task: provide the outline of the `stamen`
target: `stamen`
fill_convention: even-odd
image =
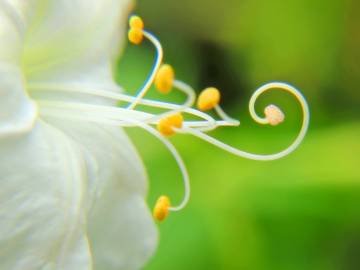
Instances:
[[[139,31],[155,46],[157,53],[156,60],[151,72],[144,84],[136,96],[134,101],[130,105],[129,103],[128,109],[133,109],[139,104],[141,99],[145,96],[155,79],[155,87],[161,92],[165,94],[169,92],[176,83],[179,87],[177,88],[189,95],[189,99],[195,98],[194,91],[188,90],[192,88],[178,81],[174,81],[175,77],[174,70],[170,65],[166,64],[160,66],[163,58],[163,52],[162,47],[159,41],[155,36],[150,33],[143,30],[144,24],[141,18],[137,16],[132,16],[130,19],[130,25],[129,36],[131,30],[133,30],[132,34],[135,36],[134,39],[136,43],[138,41]],[[189,106],[187,102],[184,106]],[[130,35],[129,38],[130,41]]]
[[[204,89],[200,94],[198,98],[197,107],[202,111],[207,111],[212,109],[216,109],[215,110],[219,116],[221,118],[226,122],[232,125],[236,126],[240,125],[240,122],[236,119],[234,119],[227,115],[224,111],[219,105],[221,97],[220,91],[217,88],[211,87]],[[202,129],[200,130],[205,131],[209,131],[213,129],[214,127],[209,126]]]

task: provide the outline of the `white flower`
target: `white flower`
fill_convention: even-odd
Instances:
[[[58,94],[50,88],[36,93],[30,88],[31,84],[78,85],[119,90],[112,78],[112,64],[123,38],[130,2],[126,0],[0,0],[0,149],[0,269],[7,270],[57,269],[82,270],[94,269],[111,270],[140,268],[155,249],[157,242],[157,232],[152,218],[144,200],[147,189],[146,177],[142,163],[127,136],[119,128],[93,123],[47,117],[37,111],[42,109],[38,99],[87,102],[94,104],[114,104],[99,97],[85,97],[75,93]]]
[[[215,110],[220,119],[216,119],[201,111],[191,108],[195,100],[195,93],[191,87],[177,79],[171,66],[162,64],[163,49],[155,36],[144,30],[143,21],[138,17],[131,17],[128,38],[133,44],[140,44],[144,37],[154,44],[157,51],[156,61],[148,79],[135,97],[124,94],[113,80],[112,63],[118,52],[124,33],[124,25],[129,9],[129,0],[0,0],[0,158],[0,269],[23,270],[103,270],[140,269],[153,252],[157,243],[157,230],[144,200],[147,190],[146,177],[142,163],[130,141],[120,127],[139,127],[151,133],[164,143],[176,160],[182,173],[185,190],[183,200],[175,207],[166,196],[161,196],[154,209],[154,217],[159,220],[165,219],[169,212],[181,210],[188,202],[190,194],[189,178],[184,163],[174,147],[166,137],[178,133],[187,133],[196,136],[238,156],[259,160],[270,160],[282,157],[290,153],[300,144],[307,130],[309,119],[308,107],[302,95],[292,86],[282,83],[269,83],[259,88],[250,100],[250,114],[260,124],[272,124],[268,117],[259,117],[255,111],[255,102],[258,96],[270,89],[277,88],[292,93],[300,102],[304,115],[301,131],[293,144],[283,151],[270,155],[260,155],[244,152],[221,142],[205,133],[221,126],[239,126],[239,122],[226,114],[220,106],[220,92],[214,88],[207,88],[198,101],[202,110]],[[183,92],[187,97],[186,103],[181,105],[143,99],[153,82],[161,92],[168,93],[173,87]],[[166,109],[163,113],[155,114],[135,109],[138,104]],[[185,121],[182,114],[191,114],[200,120]],[[117,105],[119,101],[126,104]]]

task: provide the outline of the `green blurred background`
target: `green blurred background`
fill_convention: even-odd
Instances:
[[[300,148],[289,156],[277,161],[265,162],[247,160],[233,156],[191,136],[179,135],[171,138],[186,162],[192,180],[192,200],[184,211],[172,214],[164,223],[159,224],[160,241],[158,251],[144,270],[179,269],[311,270],[335,270],[360,269],[360,45],[360,2],[356,0],[296,0],[292,1],[274,0],[196,0],[169,1],[155,0],[138,1],[135,11],[144,18],[147,28],[159,37],[165,50],[165,60],[176,68],[177,77],[189,83],[199,90],[210,85],[220,88],[224,94],[222,104],[229,113],[242,121],[240,128],[222,128],[211,134],[230,144],[251,152],[270,153],[283,149],[294,139],[300,127],[301,115],[299,106],[291,96],[278,91],[264,95],[258,103],[259,112],[269,103],[278,104],[286,114],[286,121],[278,127],[259,126],[251,120],[247,108],[250,96],[257,87],[269,81],[286,81],[298,87],[308,99],[312,115],[309,133]],[[164,147],[155,139],[141,131],[129,130],[146,163],[150,180],[149,205],[153,206],[157,197],[165,193],[177,202],[182,196],[181,178],[175,163]],[[154,59],[154,48],[145,42],[141,47],[128,45],[119,61],[118,82],[134,94],[147,76]],[[182,102],[182,96],[175,93],[165,97],[153,91],[147,97]]]

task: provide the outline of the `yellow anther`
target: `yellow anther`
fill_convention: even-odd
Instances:
[[[129,20],[129,24],[130,28],[135,28],[142,29],[144,28],[144,24],[142,19],[141,18],[141,17],[134,15],[132,16],[131,16]]]
[[[285,116],[284,114],[277,106],[273,105],[270,105],[265,108],[264,112],[267,120],[270,125],[275,126],[279,124],[284,121]]]
[[[217,89],[213,87],[209,87],[209,88],[204,89],[200,94],[198,98],[197,105],[197,106],[201,111],[205,111],[213,109],[215,106],[219,104],[220,100],[220,91]]]
[[[166,196],[160,196],[157,201],[153,210],[153,215],[156,220],[161,221],[162,221],[168,216],[169,212],[169,207],[171,206],[169,198]]]
[[[144,37],[142,30],[143,29],[137,28],[130,28],[129,32],[128,33],[128,38],[130,42],[136,45],[139,45],[142,41]]]
[[[174,134],[175,134],[175,132],[174,128],[181,128],[183,123],[183,117],[181,113],[178,113],[171,115],[160,120],[158,124],[158,129],[161,134],[165,136],[170,136]]]
[[[157,73],[155,80],[155,86],[160,92],[165,94],[169,92],[172,89],[175,76],[172,66],[168,65],[169,64],[165,64],[163,65],[162,65]]]

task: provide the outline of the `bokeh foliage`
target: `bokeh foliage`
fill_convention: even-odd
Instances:
[[[260,127],[252,122],[247,111],[247,103],[252,92],[263,83],[275,80],[287,81],[301,89],[309,101],[312,117],[309,133],[301,147],[294,153],[280,161],[260,162],[240,159],[189,136],[175,136],[172,140],[181,153],[188,167],[192,182],[192,200],[184,212],[172,214],[167,221],[159,225],[160,239],[158,252],[145,269],[179,269],[320,270],[335,270],[360,269],[360,102],[360,33],[360,3],[355,0],[306,0],[284,1],[280,0],[172,1],[148,0],[139,2],[135,11],[143,16],[149,29],[160,37],[165,51],[165,61],[175,65],[178,78],[185,80],[198,89],[213,84],[224,91],[223,103],[227,110],[241,119],[242,125],[238,128],[227,128],[214,132],[214,136],[248,151],[268,153],[280,150],[291,142],[300,126],[300,109],[292,98],[282,93],[267,94],[258,102],[259,111],[268,103],[279,104],[287,114],[286,122],[278,127]],[[181,179],[175,163],[161,144],[141,131],[128,130],[144,158],[150,178],[149,206],[153,205],[157,197],[164,193],[179,201],[182,195]],[[118,81],[132,93],[141,85],[152,65],[155,50],[147,44],[140,47],[128,46],[119,62]],[[167,98],[152,91],[148,97],[181,102],[182,96],[175,93]]]

